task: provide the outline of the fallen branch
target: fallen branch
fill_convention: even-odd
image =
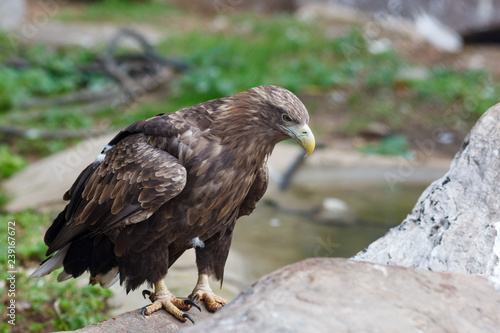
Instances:
[[[63,111],[74,112],[76,106],[79,113],[90,114],[114,107],[125,107],[131,104],[146,93],[171,80],[174,73],[183,71],[188,68],[186,64],[180,61],[160,56],[156,51],[153,46],[149,44],[143,36],[132,30],[124,29],[119,32],[110,42],[105,52],[90,65],[75,69],[87,74],[95,73],[107,76],[112,79],[112,83],[103,91],[92,91],[86,88],[79,91],[51,97],[36,97],[24,100],[16,104],[13,110],[7,115],[6,120],[11,122],[22,121],[27,118],[31,120],[42,119],[47,107],[64,107]],[[94,131],[57,130],[58,131],[8,126],[0,126],[0,133],[31,138],[53,139],[58,138],[78,138],[91,135]],[[116,53],[120,44],[126,38],[134,39],[142,49],[142,53],[118,56]],[[30,66],[29,62],[22,59],[11,60],[12,67],[25,68]]]

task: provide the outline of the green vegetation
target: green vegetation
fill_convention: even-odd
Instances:
[[[0,65],[0,123],[19,128],[45,131],[49,132],[53,130],[85,130],[90,129],[97,124],[100,118],[111,112],[108,107],[93,113],[83,112],[83,105],[60,105],[47,103],[45,98],[60,96],[80,90],[97,91],[109,86],[111,80],[96,72],[78,70],[90,65],[91,60],[96,57],[97,51],[77,48],[54,49],[41,44],[21,51],[17,54],[9,54],[23,60],[11,65],[7,55],[3,59],[8,65]],[[23,138],[19,137],[6,136],[6,141],[15,147],[16,155],[27,155],[44,156],[58,151],[74,143],[75,139],[66,139],[40,140],[33,132]],[[9,176],[4,169],[12,158],[8,160],[0,162],[0,178]],[[8,51],[8,41],[0,40],[0,46]],[[3,147],[0,154],[5,155]]]
[[[83,104],[60,105],[47,103],[47,99],[80,91],[102,91],[113,83],[109,78],[92,71],[74,70],[88,67],[103,51],[71,47],[58,49],[40,45],[20,48],[15,54],[7,37],[0,34],[0,124],[18,128],[47,131],[89,131],[99,128],[115,131],[137,120],[234,93],[254,86],[271,84],[284,86],[303,97],[311,114],[332,115],[349,118],[339,131],[341,135],[354,136],[374,122],[388,126],[395,135],[370,144],[360,145],[359,150],[365,153],[392,155],[407,155],[411,149],[405,129],[411,124],[443,126],[458,120],[471,124],[489,107],[498,101],[500,86],[489,73],[477,70],[460,71],[444,66],[426,69],[424,77],[408,78],[401,74],[414,66],[394,51],[372,52],[361,31],[355,28],[337,37],[329,37],[320,22],[299,22],[291,15],[259,16],[229,12],[216,19],[192,14],[160,0],[129,2],[106,0],[99,2],[61,7],[54,19],[65,21],[110,22],[125,25],[131,22],[155,25],[160,32],[166,31],[164,39],[157,47],[160,55],[184,60],[190,67],[189,71],[180,75],[166,88],[160,87],[160,93],[144,97],[128,108],[114,109],[110,105],[88,113]],[[16,221],[16,247],[17,265],[20,269],[17,282],[18,300],[26,304],[17,317],[21,326],[34,331],[47,331],[75,329],[104,318],[106,314],[105,302],[111,293],[98,287],[79,287],[76,281],[56,282],[56,273],[40,280],[29,280],[23,272],[43,259],[46,249],[41,236],[52,219],[52,215],[27,211],[16,214],[0,216],[0,224],[6,226],[8,221]],[[0,182],[25,167],[28,162],[63,149],[79,141],[79,137],[41,139],[30,133],[14,137],[1,132],[0,159]],[[312,122],[315,132],[330,135],[320,124]],[[9,194],[0,191],[0,209]],[[0,264],[6,267],[6,256],[0,258]],[[7,247],[5,236],[0,242],[3,249]],[[4,290],[1,304],[6,304]],[[0,311],[5,311],[5,305],[0,305]]]
[[[378,143],[374,144],[374,143],[364,145],[359,148],[360,152],[368,154],[386,155],[397,156],[406,156],[410,153],[410,149],[408,141],[405,135],[395,135],[383,139]]]
[[[209,38],[198,31],[175,34],[165,40],[160,47],[185,60],[193,66],[193,70],[184,76],[177,89],[178,95],[168,101],[175,107],[185,106],[194,101],[198,102],[227,95],[255,86],[266,84],[281,85],[297,93],[312,91],[327,92],[335,88],[357,87],[361,89],[374,89],[393,84],[399,69],[405,63],[392,52],[371,55],[359,30],[353,30],[344,36],[336,39],[326,39],[317,26],[296,21],[293,17],[284,16],[276,18],[271,21],[252,17],[239,18],[239,24],[249,28],[239,34],[229,35],[225,32],[214,33]]]
[[[167,19],[179,15],[182,11],[165,1],[158,0],[146,1],[103,0],[90,3],[83,8],[79,7],[65,7],[57,18],[64,21],[78,21],[107,22],[128,23],[133,22],[137,23],[160,24]]]
[[[80,48],[64,49],[56,49],[50,48],[44,45],[39,45],[27,49],[19,54],[23,59],[23,62],[13,66],[0,66],[0,113],[4,113],[11,110],[21,103],[24,99],[32,97],[40,97],[63,94],[84,87],[91,89],[99,89],[102,85],[103,77],[95,74],[85,74],[81,71],[74,69],[86,67],[95,56],[95,52]]]
[[[174,13],[188,16],[190,29],[171,29],[158,47],[160,54],[181,59],[190,65],[190,69],[171,84],[168,96],[147,98],[124,110],[105,108],[98,112],[83,112],[81,106],[77,105],[70,109],[57,106],[37,107],[26,110],[21,107],[24,100],[34,97],[55,96],[81,89],[96,90],[102,89],[110,84],[109,79],[98,75],[74,70],[86,66],[100,51],[71,48],[57,50],[38,46],[22,51],[22,57],[30,63],[28,68],[0,67],[0,122],[24,127],[51,130],[87,131],[106,124],[117,130],[136,120],[163,112],[168,112],[200,102],[227,95],[262,84],[281,85],[302,96],[325,96],[340,90],[346,99],[337,108],[349,111],[350,120],[342,130],[345,135],[356,135],[359,129],[374,121],[389,125],[394,132],[404,133],[406,124],[420,113],[420,121],[435,121],[438,127],[443,120],[442,113],[437,114],[434,109],[447,110],[459,107],[461,120],[473,122],[482,112],[495,103],[500,90],[489,74],[481,71],[459,71],[443,67],[430,69],[425,79],[403,78],[400,73],[413,66],[392,50],[374,53],[360,30],[355,29],[335,38],[327,37],[320,23],[301,22],[288,15],[261,17],[235,13],[224,15],[225,28],[208,30],[206,25],[178,9],[159,1],[124,4],[115,0],[108,0],[81,7],[70,7],[61,11],[58,19],[111,20],[120,23],[129,21],[131,14],[138,23],[150,16],[153,23],[160,16],[166,17]],[[36,140],[25,137],[15,140],[16,153],[38,157],[50,154],[75,143],[77,139]],[[308,106],[312,114],[318,110],[313,97]],[[333,109],[326,110],[323,105],[321,112],[338,112]]]
[[[60,283],[57,282],[57,273],[56,272],[37,280],[32,280],[24,273],[16,273],[16,304],[17,302],[16,326],[20,326],[22,331],[38,332],[75,330],[107,318],[106,305],[106,300],[112,295],[112,291],[96,286],[81,286],[75,279]],[[6,303],[9,299],[3,299],[0,309],[2,313],[6,312]],[[1,327],[2,331],[8,331],[10,325],[4,323]],[[2,280],[6,280],[8,275],[2,273]]]
[[[24,267],[29,267],[43,259],[47,248],[41,236],[53,217],[49,214],[38,214],[32,211],[26,211],[18,214],[0,215],[0,224],[7,231],[8,221],[15,221],[15,239],[16,271],[16,300],[17,304],[16,323],[27,331],[45,331],[74,330],[106,318],[106,300],[112,295],[111,291],[95,286],[80,286],[81,281],[71,280],[61,283],[57,282],[57,271],[42,279],[30,280],[24,271]],[[0,308],[1,313],[5,313],[8,298],[5,290],[0,290],[2,296]],[[0,242],[0,248],[7,250],[8,241],[7,237],[1,237]],[[7,256],[5,255],[0,258],[1,267],[7,267]],[[6,281],[8,273],[1,273],[2,280]],[[2,331],[8,330],[9,325],[3,323]],[[7,236],[7,232],[2,233]]]
[[[26,166],[28,164],[25,158],[12,152],[10,147],[3,143],[0,147],[0,181],[4,179],[9,177]]]
[[[430,73],[430,78],[426,80],[420,80],[410,81],[409,83],[419,98],[426,100],[435,100],[450,105],[456,102],[460,102],[464,112],[476,116],[480,115],[488,108],[498,102],[498,96],[500,96],[500,85],[494,81],[491,75],[483,71],[477,70],[471,70],[460,72],[454,70],[450,68],[437,67],[432,69]]]

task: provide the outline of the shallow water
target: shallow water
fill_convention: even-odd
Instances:
[[[232,248],[242,254],[256,278],[288,264],[312,257],[351,257],[382,236],[392,227],[397,226],[413,208],[419,196],[428,184],[421,185],[406,185],[394,191],[383,185],[339,187],[293,187],[285,193],[275,192],[270,198],[279,202],[278,207],[261,201],[251,216],[242,218],[237,222],[234,234]],[[311,212],[320,207],[324,199],[335,197],[347,203],[350,209],[349,218],[342,220],[329,220],[321,219]]]

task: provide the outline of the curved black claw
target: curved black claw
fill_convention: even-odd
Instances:
[[[183,313],[182,317],[185,318],[189,319],[193,324],[195,323],[192,317],[188,314],[187,313]]]
[[[145,318],[146,318],[146,317],[145,313],[147,309],[145,308],[147,307],[143,307],[141,311],[142,316]]]
[[[143,298],[146,299],[146,295],[150,296],[151,295],[151,291],[147,290],[143,290],[142,293]]]
[[[201,311],[201,307],[196,303],[197,298],[198,300],[198,296],[197,294],[193,300],[187,299],[183,301],[185,305],[188,305],[196,307],[199,311]]]

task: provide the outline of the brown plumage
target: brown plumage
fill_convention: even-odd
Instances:
[[[92,164],[84,170],[64,197],[69,203],[49,228],[44,239],[48,246],[47,255],[56,253],[39,267],[32,277],[40,277],[62,266],[64,270],[59,276],[60,280],[78,276],[88,269],[91,275],[91,283],[99,283],[107,287],[119,278],[128,291],[137,288],[145,282],[156,284],[164,278],[168,269],[184,251],[195,246],[199,275],[213,275],[222,281],[224,266],[229,250],[233,229],[237,218],[251,213],[267,188],[268,179],[267,158],[277,142],[293,138],[310,153],[314,148],[314,138],[308,126],[309,117],[306,109],[297,97],[287,90],[276,86],[260,86],[235,95],[206,102],[168,114],[162,114],[133,123],[116,135]]]

